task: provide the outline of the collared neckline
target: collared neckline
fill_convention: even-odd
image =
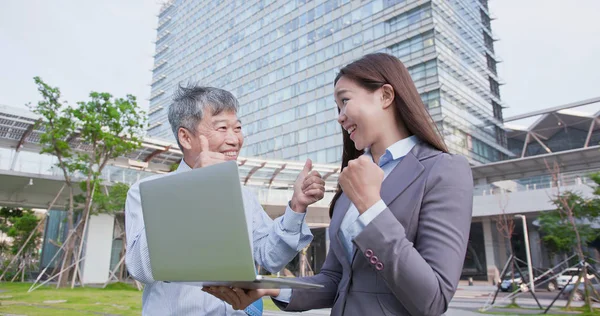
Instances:
[[[176,171],[178,172],[183,171],[188,171],[193,169],[187,164],[183,158],[182,158]]]
[[[418,138],[414,135],[405,138],[400,140],[388,147],[384,153],[379,160],[379,166],[381,167],[390,162],[401,158],[407,155],[414,147],[418,142]],[[370,152],[370,148],[365,150],[365,154],[373,159],[373,158]]]

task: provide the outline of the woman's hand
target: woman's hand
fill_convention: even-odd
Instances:
[[[238,288],[233,288],[221,286],[219,287],[203,287],[202,290],[230,304],[234,310],[243,310],[257,300],[265,296],[277,297],[280,293],[280,289],[267,289],[245,290]]]
[[[367,156],[364,155],[356,159],[349,161],[348,165],[341,173],[339,177],[339,183],[343,191],[356,207],[359,213],[361,214],[374,205],[381,199],[380,193],[382,184],[384,177],[384,171]]]

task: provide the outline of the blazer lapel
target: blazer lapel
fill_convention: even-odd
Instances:
[[[382,200],[389,206],[395,199],[398,196],[412,184],[425,169],[413,152],[409,152],[392,171],[384,181],[382,185],[381,194]]]
[[[381,193],[381,197],[385,204],[389,206],[395,199],[398,196],[412,184],[425,169],[413,152],[412,150],[404,157],[386,178],[382,184]],[[353,264],[358,251],[358,250],[355,246],[352,257],[352,262]],[[420,146],[418,145],[414,147]]]

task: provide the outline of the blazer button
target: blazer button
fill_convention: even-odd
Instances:
[[[383,264],[382,262],[377,262],[375,266],[376,270],[380,271],[383,270],[384,265]]]
[[[377,256],[372,256],[370,259],[370,263],[373,264],[379,263],[378,262],[378,260]]]
[[[367,249],[365,252],[365,256],[368,258],[371,258],[373,255],[373,251],[371,249]]]

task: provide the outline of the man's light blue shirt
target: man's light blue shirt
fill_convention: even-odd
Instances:
[[[383,200],[379,200],[376,204],[372,206],[361,215],[352,202],[341,224],[339,234],[341,240],[346,251],[347,258],[351,263],[354,250],[352,240],[361,233],[368,224],[388,207]],[[384,180],[388,176],[401,160],[405,156],[411,151],[418,141],[417,137],[413,135],[398,141],[387,148],[385,153],[380,157],[378,165],[384,172]],[[292,291],[291,289],[282,289],[279,296],[274,299],[285,303],[289,303]],[[369,150],[365,150],[365,155],[373,158]]]
[[[140,198],[139,181],[129,189],[125,207],[127,243],[126,262],[129,273],[137,280],[145,284],[142,300],[142,315],[246,315],[245,311],[236,311],[227,303],[203,291],[199,287],[174,283],[167,283],[153,280],[151,269]],[[272,221],[263,209],[256,196],[248,189],[242,187],[243,199],[246,216],[248,220],[248,229],[252,234],[251,242],[255,263],[273,273],[280,271],[304,248],[311,242],[313,237],[309,228],[305,221],[305,213],[294,212],[288,205],[284,215]],[[189,166],[182,160],[176,172],[183,172],[191,170]],[[161,177],[166,175],[156,175],[141,180],[141,182]],[[200,203],[198,211],[202,211]]]

